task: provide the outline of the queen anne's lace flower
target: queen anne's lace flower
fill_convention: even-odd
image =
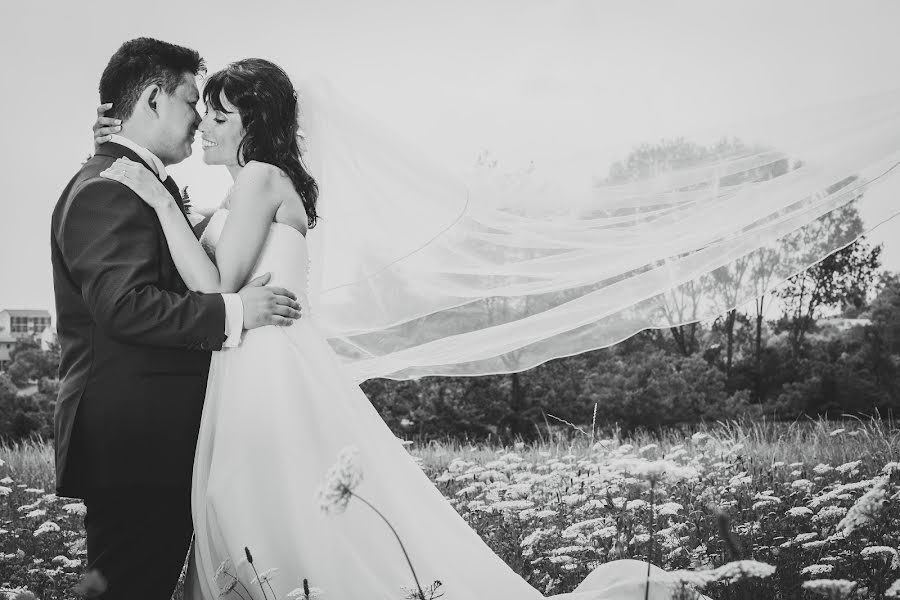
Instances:
[[[52,521],[46,521],[38,527],[38,529],[34,531],[33,536],[37,537],[46,533],[55,532],[61,531],[59,525]]]
[[[813,514],[812,510],[806,507],[793,507],[786,512],[787,515],[793,517],[799,517],[808,516]]]
[[[230,558],[226,558],[218,567],[214,575],[216,584],[219,589],[219,593],[218,597],[221,598],[227,595],[234,589],[238,582],[238,580],[235,575],[235,568]]]
[[[316,491],[321,510],[330,514],[339,514],[345,510],[354,490],[362,480],[362,471],[358,464],[359,450],[354,445],[343,449],[340,453],[337,461],[329,470],[323,482]]]
[[[814,564],[808,566],[801,569],[801,574],[806,575],[816,576],[830,574],[833,570],[833,565]]]
[[[837,529],[843,531],[848,535],[856,529],[874,521],[883,508],[887,495],[885,488],[887,481],[887,477],[881,477],[874,479],[874,486],[861,497],[848,511],[846,515],[837,525]]]
[[[854,590],[857,584],[854,582],[842,579],[819,579],[815,580],[807,581],[802,584],[803,588],[817,594],[825,596],[829,598],[847,598]]]
[[[279,570],[278,568],[271,568],[259,573],[258,577],[253,578],[250,583],[251,585],[255,585],[259,583],[266,583],[272,580]]]
[[[776,567],[762,562],[750,560],[740,560],[731,562],[725,564],[715,570],[719,580],[728,581],[738,581],[747,578],[765,578],[774,574]]]
[[[677,585],[684,586],[690,586],[699,589],[703,589],[708,584],[716,582],[719,578],[714,570],[677,570],[670,573]]]
[[[85,504],[81,502],[75,503],[69,503],[62,506],[62,509],[68,513],[79,516],[84,516],[87,510]]]
[[[676,515],[683,510],[683,506],[679,503],[675,502],[666,502],[658,507],[658,515]]]

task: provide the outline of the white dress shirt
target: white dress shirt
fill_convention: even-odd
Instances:
[[[222,347],[235,347],[239,345],[243,328],[243,305],[239,295],[235,293],[223,293],[222,297],[225,305],[226,319],[224,330],[226,337]],[[168,177],[164,164],[155,154],[131,140],[122,136],[112,134],[109,141],[123,146],[133,151],[151,167],[163,183]],[[191,225],[197,225],[192,220]]]

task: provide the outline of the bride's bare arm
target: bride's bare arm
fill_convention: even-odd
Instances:
[[[245,282],[258,258],[280,202],[276,197],[273,187],[274,177],[278,176],[278,170],[269,164],[249,162],[236,179],[230,195],[230,212],[217,245],[215,264],[208,256],[199,243],[177,204],[156,176],[138,163],[122,158],[100,175],[119,181],[133,190],[149,205],[155,209],[167,240],[171,254],[180,275],[190,290],[208,293],[226,293],[238,291]]]

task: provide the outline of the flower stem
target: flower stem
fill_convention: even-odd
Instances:
[[[379,515],[388,526],[394,534],[399,544],[411,571],[421,600],[425,600],[425,597],[413,566],[405,548],[398,534],[387,518],[374,506],[365,499],[354,492],[350,491],[350,494],[363,502]]]
[[[654,516],[655,506],[655,493],[654,495],[655,480],[651,478],[650,495],[650,508],[650,532],[649,547],[647,565],[647,573],[645,589],[645,596],[644,600],[649,600],[649,592],[651,569],[651,563],[654,545],[655,515]]]

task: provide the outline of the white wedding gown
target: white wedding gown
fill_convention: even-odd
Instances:
[[[388,517],[404,543],[423,588],[438,579],[443,600],[539,600],[544,597],[503,562],[454,509],[413,460],[342,366],[317,325],[306,298],[309,259],[305,237],[285,224],[273,223],[252,277],[271,271],[273,284],[295,291],[304,309],[302,318],[290,327],[264,327],[245,332],[240,346],[213,353],[193,472],[192,501],[195,539],[184,596],[192,600],[213,600],[220,596],[215,573],[226,558],[232,560],[241,581],[257,600],[264,597],[245,558],[244,546],[250,549],[258,572],[276,568],[267,597],[284,598],[306,578],[330,600],[398,600],[406,596],[400,586],[413,586],[413,578],[398,543],[386,525],[370,508],[353,498],[343,514],[327,515],[320,510],[314,491],[345,446],[359,447],[363,479],[356,491]],[[554,596],[557,600],[645,600],[646,563],[628,560],[608,563],[594,570],[573,593]],[[207,249],[214,248],[228,213],[222,208],[214,213],[201,241]],[[649,598],[668,600],[672,584],[666,573],[654,567]]]

